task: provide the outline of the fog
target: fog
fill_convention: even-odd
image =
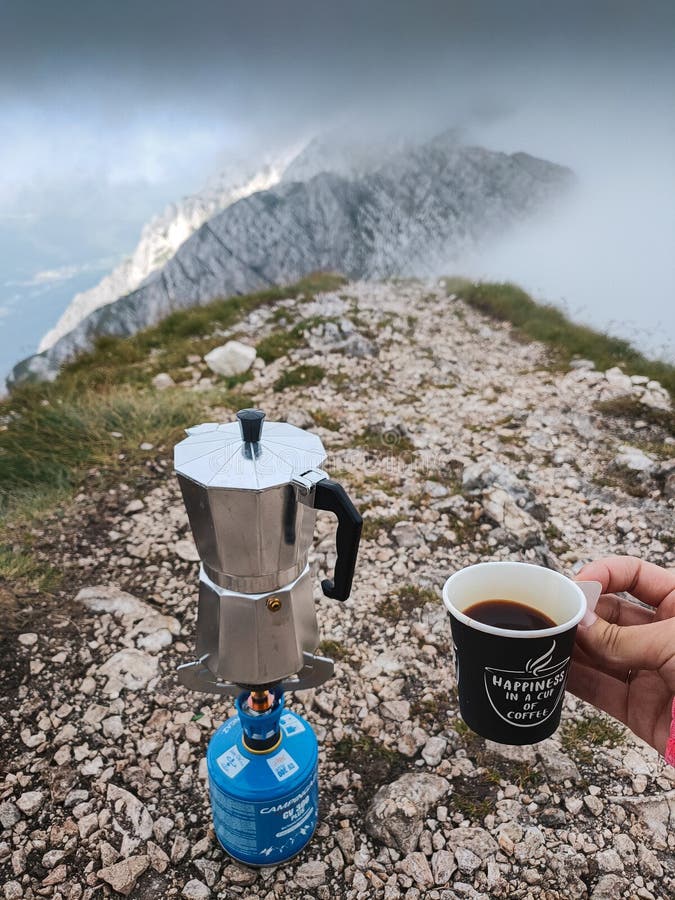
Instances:
[[[557,5],[532,2],[378,1],[329,5],[304,2],[237,4],[212,0],[136,4],[0,2],[0,338],[0,370],[32,351],[75,292],[93,284],[110,265],[132,250],[144,222],[173,200],[196,189],[236,157],[259,158],[304,137],[337,127],[362,139],[384,133],[418,137],[458,126],[466,140],[504,151],[522,150],[570,166],[578,177],[575,192],[547,216],[453,267],[476,277],[514,279],[543,299],[562,303],[575,317],[628,336],[650,352],[672,357],[675,340],[675,219],[673,200],[675,185],[675,3],[647,0],[639,5],[617,0]]]

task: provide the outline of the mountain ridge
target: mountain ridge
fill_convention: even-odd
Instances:
[[[421,275],[446,267],[449,261],[538,210],[572,184],[571,170],[524,153],[507,154],[459,144],[454,135],[444,135],[420,145],[393,151],[379,168],[351,175],[321,172],[305,181],[281,181],[273,187],[238,200],[203,223],[159,270],[150,274],[139,288],[95,310],[46,350],[16,365],[9,383],[53,377],[62,363],[90,347],[98,335],[127,335],[156,322],[169,313],[222,296],[244,293],[294,281],[315,270],[336,270],[352,278],[385,278],[397,275]]]

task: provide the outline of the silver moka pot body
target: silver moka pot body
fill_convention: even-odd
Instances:
[[[320,640],[308,562],[317,509],[328,509],[338,516],[338,554],[334,578],[322,581],[324,594],[343,601],[350,593],[362,521],[341,486],[330,480],[321,467],[327,455],[318,436],[284,423],[266,423],[260,410],[241,410],[237,422],[225,424],[207,423],[188,429],[188,437],[175,447],[175,467],[201,563],[196,648],[198,659],[179,668],[182,682],[193,689],[226,693],[281,683],[285,691],[321,684],[332,674],[332,661],[315,655]]]

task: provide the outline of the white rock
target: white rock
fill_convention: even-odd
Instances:
[[[316,860],[304,863],[297,869],[294,880],[298,887],[306,890],[310,890],[318,887],[326,883],[327,865],[325,862]]]
[[[440,886],[448,883],[457,868],[453,853],[445,849],[441,849],[433,853],[431,863],[434,883]]]
[[[10,830],[20,819],[21,815],[15,803],[11,802],[9,799],[0,803],[0,826],[4,829]]]
[[[152,385],[158,390],[163,390],[175,386],[175,381],[168,373],[162,372],[154,376],[152,380]]]
[[[182,896],[191,900],[207,900],[211,895],[211,891],[208,886],[198,879],[190,879],[185,885],[182,891]]]
[[[114,739],[121,737],[124,732],[121,716],[115,715],[107,718],[102,721],[102,729],[105,736]]]
[[[140,498],[135,498],[129,502],[126,506],[124,510],[124,515],[131,515],[138,512],[142,511],[145,507],[144,503]]]
[[[256,352],[255,348],[237,341],[228,341],[227,343],[212,350],[204,357],[204,361],[213,372],[226,377],[230,377],[242,374],[250,368],[256,357]]]
[[[28,632],[26,633],[19,634],[18,639],[19,643],[24,646],[29,647],[33,646],[37,643],[38,639],[38,635],[35,633]]]
[[[632,471],[641,472],[650,472],[655,469],[656,465],[654,460],[638,448],[625,445],[620,448],[619,452],[614,459],[614,464]]]
[[[42,807],[44,796],[42,792],[37,790],[23,793],[16,801],[16,805],[25,815],[30,816],[34,815]]]
[[[98,673],[109,678],[104,689],[105,694],[116,694],[123,689],[137,691],[147,687],[148,683],[158,675],[158,660],[156,656],[152,656],[137,649],[123,649],[116,653],[102,664]]]
[[[161,629],[157,631],[140,637],[137,641],[137,646],[141,649],[154,654],[171,645],[173,638],[171,632],[167,629]]]
[[[423,852],[414,852],[407,855],[400,863],[400,867],[402,872],[414,880],[416,884],[423,888],[431,887],[434,883],[434,878],[430,867],[426,857]]]
[[[130,857],[112,865],[99,870],[97,874],[100,879],[106,882],[117,892],[125,896],[131,894],[138,879],[148,867],[149,859],[147,855],[139,855]]]
[[[126,815],[130,824],[132,834],[142,840],[146,840],[152,836],[153,830],[152,817],[143,803],[132,793],[112,783],[108,783],[106,798],[108,802],[112,803],[117,816]]]
[[[382,716],[393,721],[402,722],[406,721],[410,715],[410,703],[406,700],[390,700],[382,703],[380,709]]]
[[[176,755],[175,744],[172,739],[168,739],[157,754],[157,764],[163,772],[169,774],[176,771]]]
[[[447,741],[443,738],[439,736],[433,736],[427,741],[422,751],[422,757],[428,765],[433,767],[438,765],[443,757],[447,746]]]
[[[455,853],[455,857],[457,865],[460,871],[465,874],[471,874],[481,866],[481,859],[470,849],[463,847],[458,847]]]
[[[385,785],[378,790],[366,814],[366,829],[370,835],[390,847],[394,847],[407,855],[414,851],[423,828],[423,822],[432,806],[447,794],[450,786],[444,778],[427,773],[409,773],[403,775],[391,784]]]
[[[182,559],[189,562],[197,562],[201,559],[193,539],[191,538],[183,539],[176,541],[173,545],[173,551]]]

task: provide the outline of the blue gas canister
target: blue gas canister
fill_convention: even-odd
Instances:
[[[285,707],[283,693],[277,692],[270,710],[256,714],[247,704],[248,694],[243,694],[236,700],[237,714],[224,722],[212,737],[207,750],[207,764],[213,819],[216,836],[227,853],[235,859],[252,866],[274,865],[289,859],[300,851],[312,837],[318,819],[318,749],[316,737],[307,721]]]

